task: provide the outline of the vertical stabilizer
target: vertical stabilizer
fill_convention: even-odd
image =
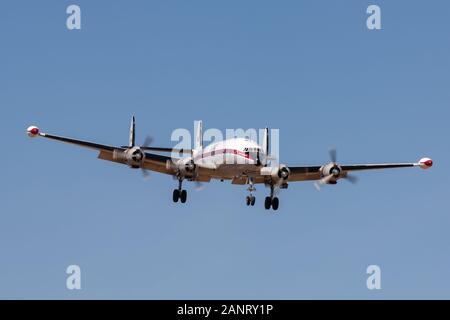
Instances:
[[[264,132],[262,144],[262,149],[266,157],[269,157],[269,128],[266,127],[264,130]],[[266,162],[267,164],[267,161]]]
[[[129,147],[131,148],[135,146],[135,118],[133,115],[132,117],[130,129],[129,138]]]
[[[195,122],[196,127],[195,130],[195,144],[194,146],[197,151],[198,149],[198,151],[203,149],[203,130],[202,121],[200,120],[196,121]]]

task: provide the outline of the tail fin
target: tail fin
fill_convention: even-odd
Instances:
[[[196,127],[195,130],[195,144],[194,146],[196,150],[200,150],[203,149],[203,130],[202,121],[200,120],[196,121],[195,122]]]
[[[262,149],[266,156],[269,156],[269,128],[266,127],[264,130],[264,132],[262,144]]]
[[[132,117],[130,130],[129,137],[129,147],[131,148],[135,146],[135,118],[133,115]]]

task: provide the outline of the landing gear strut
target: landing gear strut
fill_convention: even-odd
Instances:
[[[173,194],[173,202],[177,203],[180,199],[181,203],[185,203],[187,199],[187,191],[182,189],[182,181],[184,180],[179,178],[178,180],[179,184],[178,189],[174,189]]]
[[[265,200],[265,209],[268,210],[272,207],[272,208],[274,211],[278,210],[279,206],[279,201],[278,197],[274,197],[274,187],[275,186],[271,185],[271,189],[270,196],[266,197]]]
[[[256,188],[254,187],[254,183],[252,178],[249,178],[248,180],[249,186],[247,190],[248,190],[250,194],[246,197],[246,202],[247,206],[254,206],[255,204],[256,199],[255,196],[253,196],[252,192],[256,191]]]

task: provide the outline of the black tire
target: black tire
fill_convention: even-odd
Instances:
[[[180,195],[181,203],[185,203],[187,200],[187,192],[186,190],[182,190]]]
[[[271,208],[272,203],[272,199],[270,197],[266,197],[265,200],[265,209],[268,210]]]
[[[173,202],[176,202],[174,203],[178,202],[178,201],[180,197],[180,193],[178,189],[174,189],[173,194]]]
[[[251,197],[251,203],[250,201],[251,206],[254,206],[255,204],[255,200],[256,200],[254,196]]]
[[[274,211],[278,210],[279,206],[279,199],[276,197],[272,199],[272,206],[273,210],[276,210]]]
[[[246,205],[249,206],[251,202],[251,199],[248,195],[246,198]]]

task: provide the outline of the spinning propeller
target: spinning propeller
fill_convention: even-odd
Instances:
[[[352,183],[356,183],[358,179],[357,177],[346,173],[343,174],[342,169],[337,163],[337,152],[335,148],[329,149],[329,155],[332,162],[324,166],[320,169],[322,177],[320,180],[316,181],[314,185],[319,192],[322,185],[327,184],[336,184],[338,179],[345,179]]]

